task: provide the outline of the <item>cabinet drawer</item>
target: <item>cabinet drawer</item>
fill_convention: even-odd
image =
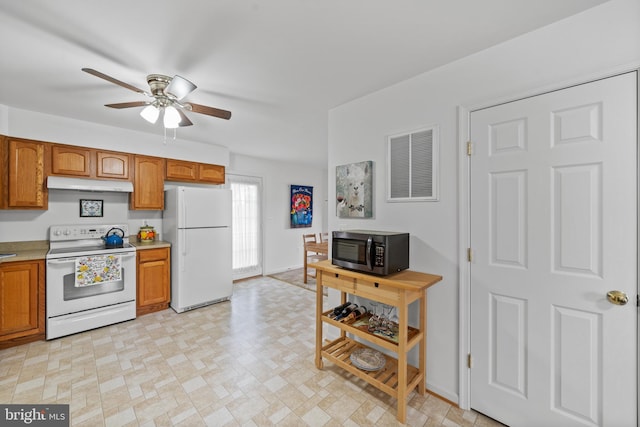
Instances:
[[[139,262],[146,262],[160,260],[165,260],[169,257],[169,252],[168,248],[160,248],[156,249],[146,249],[137,251]]]
[[[355,288],[352,293],[355,295],[393,305],[397,305],[400,301],[401,290],[395,287],[389,286],[382,283],[375,282],[375,280],[370,281],[359,279],[357,279],[355,283]]]
[[[348,277],[343,277],[339,275],[324,272],[322,275],[322,284],[325,286],[331,287],[345,292],[352,293],[355,287],[355,279]]]

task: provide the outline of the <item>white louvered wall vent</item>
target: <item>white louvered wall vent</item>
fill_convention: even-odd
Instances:
[[[387,179],[387,201],[392,202],[419,201],[438,201],[438,129],[436,125],[409,133],[390,136],[388,138]]]

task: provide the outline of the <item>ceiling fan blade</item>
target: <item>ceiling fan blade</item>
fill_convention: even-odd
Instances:
[[[82,71],[103,79],[110,82],[138,93],[149,96],[151,95],[143,90],[122,81],[116,79],[112,77],[93,69],[89,68],[82,68]]]
[[[188,80],[178,75],[175,75],[165,90],[165,93],[169,94],[173,96],[179,100],[183,98],[197,88],[197,86]]]
[[[180,109],[176,109],[178,113],[180,116],[180,121],[178,125],[180,127],[184,127],[193,125],[193,124],[189,119]]]
[[[110,104],[105,104],[106,107],[114,108],[119,109],[135,107],[140,107],[144,106],[149,105],[149,103],[144,101],[135,101],[133,102],[129,102]]]
[[[231,118],[231,112],[226,110],[219,109],[212,107],[192,103],[188,103],[184,105],[194,112],[208,115],[228,120]]]

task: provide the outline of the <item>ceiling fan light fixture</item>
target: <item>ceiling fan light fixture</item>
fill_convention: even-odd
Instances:
[[[163,122],[165,128],[175,128],[179,127],[181,121],[181,117],[179,113],[175,107],[170,105],[164,108],[164,115]]]
[[[160,111],[156,106],[152,105],[147,105],[140,113],[140,115],[147,121],[152,124],[155,124],[159,116],[160,112]]]
[[[197,88],[197,86],[188,80],[178,75],[175,75],[165,90],[165,93],[169,94],[173,96],[179,100],[187,95]]]

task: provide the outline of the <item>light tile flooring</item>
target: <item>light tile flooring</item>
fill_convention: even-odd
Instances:
[[[323,370],[316,369],[314,363],[314,293],[267,277],[261,277],[235,283],[233,300],[181,314],[168,310],[140,317],[135,320],[45,342],[37,342],[0,351],[0,403],[70,403],[72,426],[302,426],[396,426],[395,399],[391,398],[328,362]],[[408,402],[407,426],[496,426],[495,422],[471,411],[460,410],[433,396],[411,393]]]

